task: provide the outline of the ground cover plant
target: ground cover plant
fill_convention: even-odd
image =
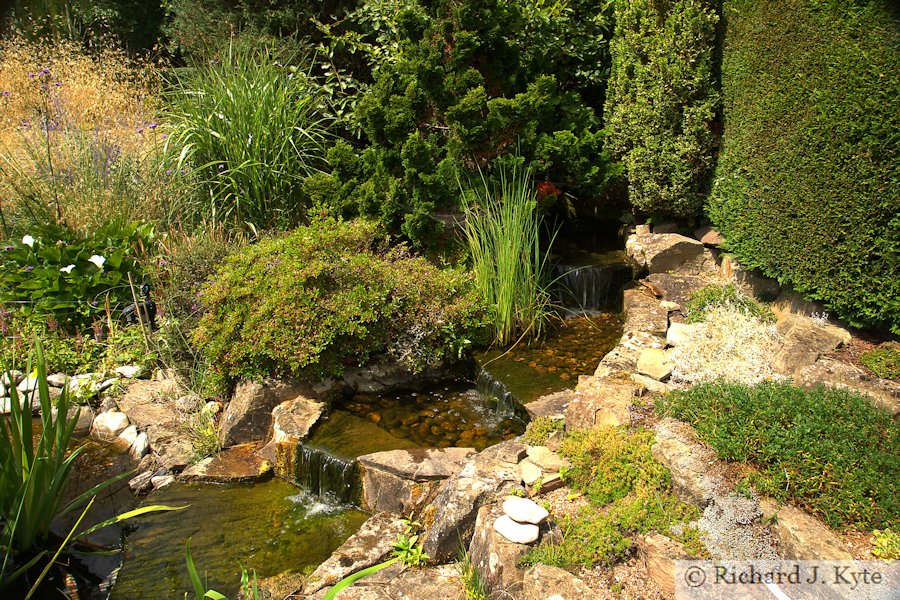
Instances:
[[[900,483],[895,476],[900,468],[900,431],[888,413],[872,405],[869,399],[841,389],[822,387],[806,390],[785,383],[766,382],[753,386],[729,383],[710,383],[696,386],[686,391],[674,392],[659,400],[657,408],[660,414],[684,420],[692,424],[702,439],[710,444],[723,460],[743,462],[758,469],[750,481],[762,492],[793,503],[820,515],[828,525],[841,529],[852,526],[864,529],[889,527],[895,530],[900,522]]]
[[[590,503],[578,515],[563,520],[563,543],[539,545],[529,551],[524,560],[526,564],[542,563],[562,567],[601,564],[610,565],[626,557],[633,547],[633,536],[654,530],[683,542],[700,557],[704,551],[695,529],[686,525],[700,516],[699,510],[676,499],[671,491],[671,477],[667,469],[651,457],[653,432],[644,430],[630,432],[623,428],[603,427],[590,430],[573,432],[564,439],[558,452],[573,464],[560,473],[572,490],[584,494]]]
[[[900,257],[900,202],[896,193],[900,180],[900,150],[895,133],[900,129],[900,111],[896,110],[900,79],[885,75],[900,70],[896,5],[886,1],[822,2],[810,0],[725,0],[722,11],[727,24],[723,42],[722,89],[725,130],[708,209],[709,216],[727,240],[727,246],[747,269],[760,268],[765,275],[789,282],[800,293],[824,303],[831,314],[856,327],[884,327],[900,334],[900,279],[896,275]]]
[[[403,245],[390,247],[376,224],[360,220],[349,222],[321,219],[287,234],[262,241],[230,256],[203,289],[204,312],[194,337],[214,367],[225,378],[293,373],[315,378],[339,374],[347,365],[359,366],[378,356],[390,356],[415,371],[459,358],[464,348],[478,339],[485,310],[468,275],[458,269],[440,269],[413,255]]]
[[[875,373],[876,376],[889,379],[896,379],[900,378],[900,344],[896,343],[888,343],[867,352],[860,357],[860,361]]]

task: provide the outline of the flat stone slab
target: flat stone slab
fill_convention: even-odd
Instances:
[[[821,356],[830,352],[850,340],[850,335],[847,331],[835,326],[819,322],[809,317],[787,313],[781,317],[776,325],[778,332],[782,338],[782,344],[773,357],[773,367],[779,374],[790,376],[804,367],[814,364]]]
[[[544,396],[525,404],[525,408],[532,420],[542,416],[550,418],[562,418],[568,405],[576,396],[573,390],[566,390]]]
[[[876,405],[888,411],[896,418],[900,417],[900,384],[889,380],[873,378],[857,367],[824,356],[811,365],[801,368],[794,373],[794,383],[800,386],[810,388],[820,384],[845,389],[869,396]]]
[[[690,426],[670,419],[664,419],[655,426],[656,440],[652,448],[652,456],[670,470],[672,475],[673,491],[680,500],[705,508],[711,499],[726,489],[724,481],[710,474],[710,467],[718,461],[713,451],[692,440],[688,432]]]
[[[600,426],[617,426],[630,424],[631,420],[629,409],[634,400],[639,387],[628,379],[613,376],[609,377],[598,377],[582,378],[576,388],[577,399],[572,401],[567,408],[565,417],[567,430],[589,429]]]
[[[181,473],[180,479],[184,481],[219,483],[236,483],[261,481],[272,476],[272,465],[257,453],[257,446],[253,444],[245,444],[232,447],[223,451],[215,456],[206,458],[198,463],[187,468]]]
[[[546,509],[529,499],[514,496],[510,496],[505,499],[502,504],[503,512],[512,519],[519,523],[527,523],[535,525],[540,525],[548,518],[549,513]]]
[[[674,233],[654,234],[632,235],[626,241],[626,252],[640,265],[644,267],[651,273],[662,273],[687,267],[703,259],[704,245],[697,240]]]
[[[303,597],[311,595],[327,586],[332,586],[347,576],[384,561],[390,556],[393,550],[392,544],[403,530],[404,524],[399,516],[388,513],[379,513],[367,520],[356,533],[343,544],[310,575],[303,586]]]
[[[527,448],[527,455],[529,460],[540,468],[545,472],[558,472],[563,468],[571,466],[570,462],[555,452],[544,446],[532,446]]]
[[[781,557],[790,560],[853,560],[853,557],[846,545],[819,520],[801,510],[789,505],[782,505],[769,498],[765,498],[759,503],[765,520],[772,522],[770,527],[779,542],[778,550]]]
[[[587,600],[598,595],[580,579],[563,569],[543,564],[538,564],[525,571],[523,578],[522,600],[546,600],[551,598],[555,600]]]
[[[268,460],[272,462],[276,460],[278,444],[284,443],[295,445],[309,436],[311,430],[318,422],[327,408],[325,403],[303,396],[297,396],[278,405],[272,410],[272,427],[273,433],[265,447],[261,450],[261,454]]]
[[[665,350],[654,348],[647,348],[642,351],[638,358],[636,367],[638,372],[660,381],[666,379],[671,375],[674,365],[668,354]]]
[[[721,284],[725,282],[720,280],[716,281],[709,277],[705,277],[693,275],[678,275],[666,273],[658,273],[648,276],[646,280],[663,292],[662,296],[662,300],[673,302],[683,307],[687,306],[693,293],[702,288],[715,283]]]
[[[623,309],[626,317],[623,327],[623,332],[646,332],[664,338],[668,328],[668,310],[660,306],[659,299],[652,297],[642,288],[624,289],[623,296]]]

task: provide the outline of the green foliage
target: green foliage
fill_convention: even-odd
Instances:
[[[468,276],[459,270],[436,268],[423,259],[411,256],[405,246],[389,247],[375,225],[364,221],[344,222],[324,218],[281,237],[266,239],[229,257],[203,290],[204,313],[194,336],[216,370],[226,378],[252,377],[276,373],[295,373],[315,377],[339,374],[347,364],[362,365],[378,355],[387,355],[416,370],[457,359],[463,342],[479,339],[484,309]]]
[[[884,1],[843,3],[808,0],[727,0],[723,7],[728,26],[724,42],[722,85],[726,128],[708,213],[745,268],[760,268],[765,275],[789,282],[798,292],[825,303],[829,312],[855,326],[885,326],[900,334],[900,279],[896,275],[900,257],[900,149],[896,133],[900,128],[900,113],[896,109],[900,80],[889,75],[900,70],[900,42],[896,12]]]
[[[835,388],[820,387],[808,391],[783,383],[766,382],[755,386],[719,383],[703,384],[684,392],[674,392],[658,401],[657,408],[660,413],[690,422],[701,437],[711,445],[722,459],[753,464],[760,472],[751,479],[758,490],[782,499],[788,499],[821,515],[830,526],[841,528],[853,525],[863,528],[893,526],[900,517],[900,481],[894,476],[900,468],[900,431],[887,412],[874,406],[868,398]]]
[[[877,559],[888,561],[900,560],[900,535],[889,529],[883,530],[875,530],[874,535],[872,555]]]
[[[477,569],[472,563],[468,552],[464,548],[460,548],[459,557],[456,564],[463,585],[466,600],[488,600],[488,595],[485,583]]]
[[[529,22],[521,4],[495,0],[469,0],[462,2],[424,4],[425,14],[410,9],[398,15],[400,53],[396,60],[382,64],[357,105],[355,117],[370,143],[360,152],[343,143],[328,154],[334,169],[331,177],[317,183],[317,192],[331,212],[347,216],[358,214],[375,216],[422,247],[433,243],[441,225],[429,216],[436,211],[457,209],[459,179],[494,165],[496,159],[516,147],[545,186],[546,197],[568,194],[596,199],[618,172],[603,152],[598,116],[581,98],[572,80],[556,79],[557,67],[525,50],[538,41],[527,36]],[[604,11],[600,6],[584,5],[588,22]],[[538,3],[528,3],[534,11]]]
[[[153,229],[149,225],[137,223],[127,224],[111,223],[86,236],[80,236],[66,228],[54,225],[37,226],[21,239],[6,246],[0,268],[0,300],[36,322],[50,322],[50,328],[58,326],[69,332],[84,331],[106,311],[117,311],[134,300],[128,277],[138,286],[143,278],[139,261],[151,247],[154,239]]]
[[[321,92],[303,70],[279,64],[270,49],[256,50],[231,45],[220,61],[209,61],[180,72],[169,100],[169,119],[173,131],[165,146],[171,171],[187,163],[192,165],[199,186],[193,195],[187,195],[176,204],[175,211],[187,223],[224,222],[238,226],[285,227],[297,223],[304,217],[306,208],[301,186],[303,179],[325,168],[325,149],[330,139],[329,124],[321,109]]]
[[[714,285],[705,286],[692,294],[686,308],[686,320],[690,323],[705,321],[707,311],[713,307],[730,305],[747,315],[766,323],[775,322],[776,318],[774,314],[770,309],[744,294],[733,283],[724,286]]]
[[[549,437],[554,433],[558,431],[563,431],[565,423],[563,420],[555,419],[545,416],[539,416],[529,423],[524,436],[525,442],[533,446],[537,446],[544,445]]]
[[[464,196],[465,217],[464,230],[478,290],[482,298],[491,309],[495,342],[504,346],[525,338],[540,337],[552,310],[551,296],[548,290],[549,251],[541,249],[541,216],[538,212],[538,201],[530,171],[513,166],[510,170],[503,166],[499,170],[499,181],[495,186],[482,178],[480,188],[469,190]]]
[[[193,449],[193,462],[198,462],[210,456],[217,454],[222,448],[217,425],[212,412],[203,407],[200,411],[189,415],[184,425],[185,431]]]
[[[607,126],[610,132],[609,146],[624,162],[629,182],[629,196],[634,208],[643,213],[669,218],[690,217],[701,212],[714,160],[716,141],[713,126],[719,101],[713,67],[713,56],[718,18],[715,2],[707,0],[616,0],[616,28],[611,45],[612,67],[605,113]]]
[[[875,373],[876,376],[889,379],[896,379],[900,378],[900,344],[888,344],[872,350],[865,353],[860,357],[860,361]]]
[[[639,430],[631,434],[623,429],[605,427],[587,431],[574,432],[563,441],[559,452],[572,462],[572,467],[563,471],[563,478],[575,490],[582,491],[592,504],[563,522],[563,542],[559,544],[543,544],[532,549],[523,560],[525,564],[543,563],[561,567],[588,566],[598,563],[610,565],[624,558],[632,548],[631,536],[653,530],[689,542],[697,549],[696,532],[680,525],[696,518],[700,514],[696,508],[678,501],[670,492],[670,473],[651,457],[652,431]]]

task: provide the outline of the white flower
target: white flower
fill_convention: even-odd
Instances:
[[[66,274],[70,274],[73,269],[74,269],[76,265],[74,264],[69,264],[68,266],[61,268],[60,267],[60,271],[66,273]]]
[[[34,247],[33,246],[35,239],[30,235],[24,235],[22,239],[22,244],[26,245],[30,247]]]
[[[106,261],[105,257],[98,255],[93,255],[87,260],[94,264],[98,269],[102,269],[104,264]]]

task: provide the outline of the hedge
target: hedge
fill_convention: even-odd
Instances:
[[[859,0],[847,3],[819,0],[727,0],[723,7],[728,30],[724,40],[722,78],[725,135],[709,206],[709,216],[728,240],[728,247],[747,268],[757,267],[814,300],[822,301],[830,312],[854,326],[887,327],[900,334],[900,139],[900,111],[896,108],[900,89],[900,42],[897,13],[883,0]]]

